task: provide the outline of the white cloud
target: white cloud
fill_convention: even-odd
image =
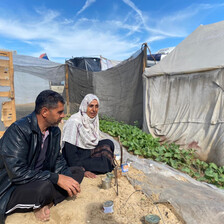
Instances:
[[[147,39],[146,40],[147,44],[148,43],[154,42],[160,40],[167,38],[164,36],[152,36]]]
[[[161,13],[159,17],[158,17],[153,21],[152,17],[149,21],[147,16],[139,9],[136,6],[131,0],[121,0],[126,4],[133,9],[136,14],[136,17],[141,19],[136,24],[128,25],[127,24],[123,27],[130,27],[128,35],[132,35],[136,32],[142,31],[144,30],[150,36],[148,40],[155,41],[161,39],[176,37],[182,38],[187,36],[192,30],[189,30],[198,18],[198,15],[203,11],[208,11],[212,9],[217,9],[224,6],[224,3],[216,4],[193,4],[186,8],[175,11],[171,14],[165,13]],[[130,17],[129,13],[125,21],[126,23]]]
[[[155,41],[170,35],[162,31],[142,26],[142,22],[138,20],[128,24],[118,20],[100,21],[93,19],[84,18],[80,19],[75,22],[70,19],[65,20],[65,19],[60,20],[60,13],[51,10],[46,12],[38,11],[38,13],[42,13],[43,16],[39,17],[36,21],[32,20],[23,21],[0,18],[0,34],[15,39],[22,41],[30,45],[33,44],[40,47],[40,51],[36,52],[33,56],[39,56],[41,53],[46,52],[50,58],[57,57],[69,58],[73,56],[87,56],[100,55],[112,59],[120,60],[129,57],[135,50],[140,48],[142,43],[146,41],[138,37],[127,38],[136,33],[144,33],[149,36],[148,41]],[[124,35],[120,34],[121,30]]]
[[[148,32],[152,34],[150,35],[157,35],[155,36],[162,35],[168,37],[182,37],[186,35],[186,33],[182,33],[176,31],[178,30],[175,30],[175,32],[172,32],[172,30],[168,30],[163,28],[159,23],[164,20],[165,22],[167,18],[164,18],[162,14],[160,18],[156,18],[156,22],[154,24],[152,23],[147,23],[147,17],[143,15],[143,12],[135,6],[135,4],[130,0],[123,0],[123,2],[133,9],[136,13],[140,20],[137,25],[133,26],[132,25],[132,30],[130,30],[129,35],[135,33],[136,31],[143,30],[143,29]],[[156,38],[151,38],[154,40],[156,40]],[[158,20],[159,22],[157,22]],[[156,24],[158,23],[158,25]],[[136,19],[137,21],[137,18]],[[127,22],[127,19],[126,20]]]
[[[18,40],[30,45],[39,46],[40,50],[34,53],[32,56],[39,56],[41,53],[46,52],[50,58],[56,57],[69,58],[73,56],[86,56],[101,55],[110,59],[115,59],[119,60],[127,58],[134,52],[136,48],[140,47],[138,42],[128,41],[118,34],[110,31],[110,29],[103,29],[108,26],[108,21],[100,27],[98,26],[101,22],[97,20],[81,19],[76,22],[69,20],[68,24],[62,22],[58,22],[58,16],[51,16],[51,19],[47,20],[43,17],[37,19],[37,21],[19,21],[0,18],[0,36],[4,36],[13,40]],[[83,26],[83,23],[89,23],[87,27]],[[122,25],[119,23],[118,27]],[[97,29],[95,26],[97,24]]]
[[[136,6],[131,0],[124,0],[122,1],[132,9],[124,15],[110,20],[104,19],[100,20],[87,18],[82,18],[74,21],[70,18],[63,18],[58,11],[50,10],[36,9],[37,15],[30,15],[30,19],[24,19],[23,21],[21,17],[10,19],[10,16],[6,17],[0,15],[0,38],[3,37],[33,46],[36,50],[32,56],[38,56],[45,51],[50,58],[70,58],[73,56],[92,56],[101,55],[110,59],[121,60],[125,59],[141,47],[141,44],[145,42],[151,43],[168,38],[185,37],[189,33],[187,24],[193,23],[195,18],[202,10],[206,11],[212,8],[223,7],[224,4],[214,5],[209,4],[193,5],[183,10],[176,11],[171,14],[163,16],[154,20],[139,9]],[[78,13],[79,14],[88,8],[96,0],[87,0],[82,8]]]
[[[101,55],[112,59],[116,59],[115,57],[123,57],[121,56],[128,53],[127,49],[132,49],[138,46],[138,44],[131,43],[124,40],[122,40],[118,37],[107,32],[99,34],[97,31],[89,30],[78,30],[79,34],[74,33],[74,35],[67,33],[66,37],[62,34],[57,36],[57,39],[51,39],[51,42],[42,41],[39,43],[44,50],[45,48],[45,52],[48,52],[49,56],[51,55],[55,57],[63,57],[68,58],[72,56],[92,56]],[[57,48],[54,47],[57,46]]]
[[[175,12],[169,15],[166,15],[156,22],[155,23],[154,30],[150,29],[149,30],[155,33],[162,34],[169,37],[184,37],[188,35],[192,30],[192,26],[197,25],[196,26],[195,28],[200,24],[196,25],[197,23],[199,20],[200,22],[200,18],[204,12],[208,12],[209,13],[211,9],[217,9],[221,7],[224,7],[224,3],[220,4],[193,4],[181,10]]]
[[[77,12],[77,16],[78,15],[84,11],[92,4],[97,0],[86,0],[85,4],[82,8],[82,9]]]
[[[123,2],[129,6],[138,14],[141,19],[143,24],[145,24],[144,18],[142,13],[141,10],[139,10],[131,0],[123,0]]]
[[[37,8],[35,9],[36,13],[40,15],[42,19],[42,22],[46,23],[51,21],[58,17],[59,15],[60,17],[60,13],[58,11],[52,10],[48,9],[50,10],[47,10],[47,14],[46,15],[46,10],[42,8]]]

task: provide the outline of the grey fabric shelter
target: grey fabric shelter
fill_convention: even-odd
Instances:
[[[119,121],[123,121],[132,124],[137,120],[141,126],[142,122],[143,112],[143,87],[142,83],[143,63],[143,51],[140,50],[128,59],[107,70],[98,72],[86,71],[68,64],[69,76],[68,80],[70,112],[73,113],[77,111],[80,103],[84,96],[89,93],[94,93],[100,98],[100,115],[103,115],[114,118]],[[15,91],[17,118],[20,118],[30,112],[34,109],[34,102],[36,97],[42,90],[50,88],[50,82],[59,83],[65,81],[65,68],[66,64],[61,64],[39,58],[22,55],[13,55],[14,75]],[[67,99],[64,92],[65,99]],[[3,99],[4,101],[8,99]]]
[[[143,110],[143,87],[142,83],[143,63],[143,51],[140,51],[135,55],[113,67],[104,71],[96,72],[88,71],[80,69],[76,67],[69,66],[69,75],[68,82],[70,109],[71,113],[78,111],[79,105],[86,94],[91,93],[97,95],[100,101],[100,106],[99,115],[104,116],[111,117],[119,121],[123,121],[129,124],[133,124],[136,120],[140,125],[142,124]]]
[[[65,80],[65,65],[40,58],[30,56],[20,55],[13,55],[14,76],[15,94],[16,104],[22,104],[35,102],[34,101],[36,97],[42,90],[50,88],[50,82],[54,82],[59,83]]]
[[[146,70],[144,74],[144,116],[143,129],[149,132],[156,137],[160,137],[162,141],[175,142],[186,148],[195,148],[200,158],[210,162],[214,162],[219,165],[224,165],[224,68],[224,21],[209,25],[201,25],[183,41],[167,56],[160,62],[156,65]]]
[[[34,104],[36,97],[41,91],[46,89],[50,89],[50,82],[55,82],[59,83],[65,80],[65,64],[56,63],[51,61],[35,57],[29,56],[13,54],[14,80],[15,97],[16,109],[16,115],[17,119],[21,118],[34,110]],[[0,108],[2,104],[2,102],[10,100],[5,97],[1,97],[0,102]],[[1,86],[1,91],[9,91],[9,87]],[[2,122],[0,122],[0,130],[4,132],[5,128]],[[0,109],[0,118],[1,116],[1,107]]]

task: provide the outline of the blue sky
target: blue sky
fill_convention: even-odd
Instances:
[[[224,16],[224,1],[214,0],[142,0],[45,0],[0,0],[0,49],[16,50],[18,54],[28,55],[38,57],[45,52],[52,61],[64,63],[65,59],[73,57],[92,56],[97,56],[101,55],[109,59],[120,60],[124,60],[141,48],[142,43],[148,43],[152,53],[154,53],[162,48],[170,47],[178,45],[181,41],[200,25],[204,25],[222,21]]]

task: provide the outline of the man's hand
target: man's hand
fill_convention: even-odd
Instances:
[[[93,173],[89,171],[85,171],[84,176],[88,178],[96,178],[96,175]]]
[[[68,192],[68,194],[71,198],[74,194],[75,196],[79,191],[80,193],[80,187],[79,183],[72,178],[71,177],[60,174],[59,175],[59,176],[57,184],[59,186]]]

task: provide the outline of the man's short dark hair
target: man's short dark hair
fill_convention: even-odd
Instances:
[[[54,91],[50,90],[43,90],[37,97],[35,103],[35,110],[36,114],[40,114],[41,109],[44,107],[48,108],[49,109],[53,109],[57,107],[58,106],[58,102],[65,104],[65,102],[62,96],[58,93]]]

